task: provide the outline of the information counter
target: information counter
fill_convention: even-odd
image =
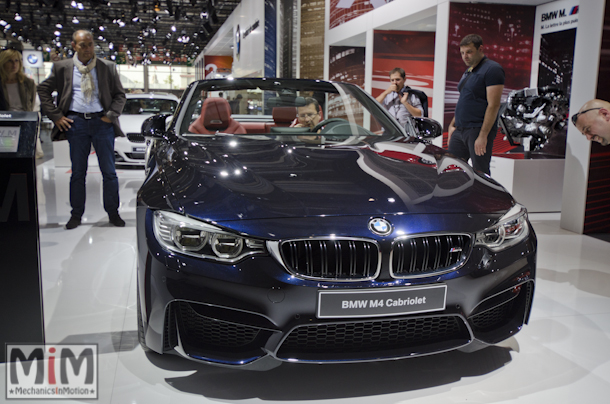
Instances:
[[[36,181],[35,146],[40,124],[39,114],[35,112],[14,112],[0,111],[0,275],[2,279],[0,283],[0,362],[5,362],[5,344],[44,343],[44,327],[40,263],[40,246],[37,202]]]

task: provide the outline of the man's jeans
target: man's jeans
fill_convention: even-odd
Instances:
[[[480,132],[480,128],[456,128],[451,137],[448,147],[448,151],[452,154],[465,160],[466,162],[470,159],[474,168],[490,175],[490,162],[493,148],[493,144],[497,130],[497,126],[494,126],[490,132],[487,139],[486,153],[482,156],[477,156],[474,149],[474,144]]]
[[[119,206],[118,180],[115,169],[114,146],[115,132],[112,124],[102,121],[100,117],[94,118],[88,120],[75,115],[68,114],[67,117],[74,121],[66,134],[70,147],[70,155],[72,166],[72,172],[70,182],[70,202],[72,209],[71,216],[81,217],[85,211],[86,185],[85,181],[91,145],[94,147],[103,177],[103,202],[105,211],[109,214],[117,214]]]

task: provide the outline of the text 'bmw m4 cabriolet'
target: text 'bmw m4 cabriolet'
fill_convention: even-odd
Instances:
[[[440,125],[425,118],[410,120],[403,129],[374,99],[355,85],[325,81],[266,78],[198,81],[189,86],[173,115],[157,115],[146,120],[141,131],[150,141],[146,161],[146,178],[137,196],[138,263],[138,326],[140,342],[145,349],[226,367],[263,370],[285,363],[346,363],[399,359],[459,349],[470,352],[502,341],[516,334],[529,319],[534,291],[536,264],[536,237],[524,210],[501,185],[426,140],[441,133]]]

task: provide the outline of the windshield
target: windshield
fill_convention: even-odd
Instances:
[[[173,114],[177,105],[177,101],[165,99],[141,98],[128,98],[122,113],[128,115],[151,114],[159,114],[168,113]]]
[[[372,138],[405,136],[404,132],[376,101],[358,87],[350,84],[322,82],[313,80],[276,79],[237,79],[233,80],[211,80],[195,83],[186,91],[188,95],[176,129],[179,135],[192,138],[208,135],[228,134],[254,137],[258,136],[265,139],[276,137],[280,140],[287,141],[324,144],[331,143],[353,143]]]

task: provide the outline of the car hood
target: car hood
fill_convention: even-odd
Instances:
[[[210,138],[205,141],[178,140],[158,157],[164,161],[160,170],[167,180],[166,195],[170,195],[172,205],[187,214],[204,220],[217,221],[319,216],[452,213],[501,213],[513,206],[514,200],[504,188],[487,176],[474,172],[470,166],[437,147],[417,142],[378,142],[372,145],[312,147],[290,145],[274,140],[259,140],[228,136]]]

